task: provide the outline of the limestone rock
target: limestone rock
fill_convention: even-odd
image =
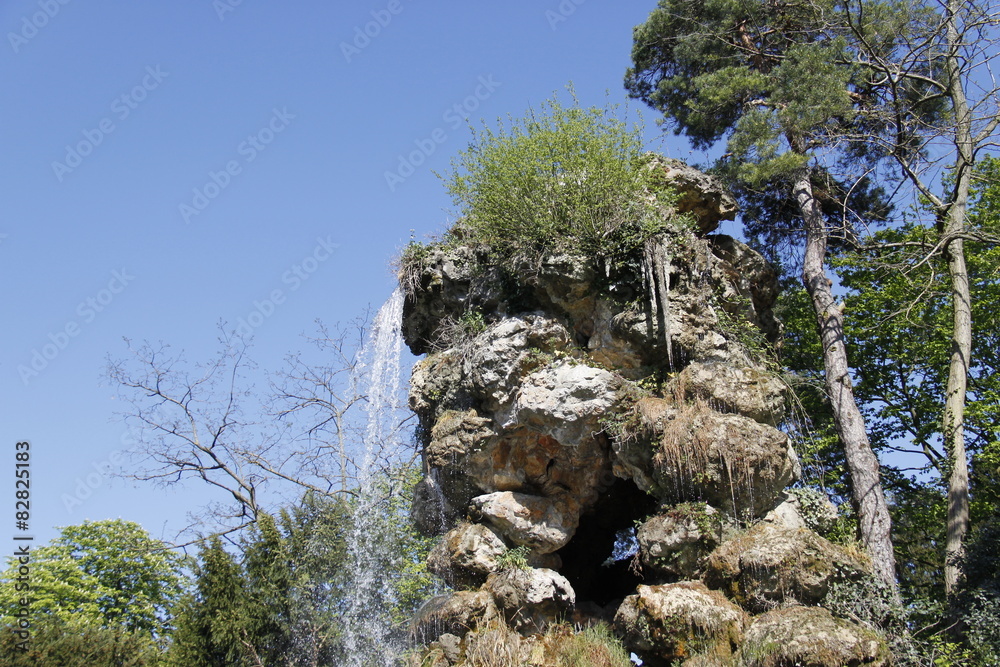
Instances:
[[[642,489],[669,503],[704,501],[735,517],[761,516],[774,507],[781,491],[800,477],[800,466],[787,436],[773,427],[736,414],[724,414],[714,411],[702,402],[678,405],[674,400],[646,397],[638,401],[633,409],[631,432],[613,443],[615,475],[633,480]]]
[[[744,643],[737,656],[736,664],[742,667],[784,667],[790,665],[807,665],[811,667],[881,667],[890,664],[890,655],[885,640],[874,632],[833,616],[827,610],[817,607],[793,606],[774,610],[754,619],[746,632]]]
[[[716,234],[708,238],[713,255],[721,261],[717,264],[725,275],[717,278],[717,286],[721,288],[720,301],[729,305],[728,311],[743,318],[757,326],[764,334],[767,340],[774,343],[780,338],[782,327],[773,314],[772,307],[780,290],[776,272],[759,253],[731,236]]]
[[[679,373],[671,388],[689,402],[700,399],[719,412],[739,414],[765,424],[776,425],[784,415],[785,397],[785,386],[776,376],[760,368],[715,362],[693,362]]]
[[[473,497],[483,491],[475,482],[471,460],[476,454],[485,448],[495,435],[491,419],[480,416],[474,409],[462,412],[448,410],[440,416],[431,431],[430,441],[424,451],[425,464],[434,472],[436,484],[434,488],[442,496],[445,525],[450,526],[457,515],[462,514]]]
[[[471,392],[482,401],[485,408],[494,411],[509,404],[524,375],[534,366],[543,365],[544,356],[570,348],[570,336],[565,327],[551,319],[537,315],[527,315],[523,317],[510,317],[486,329],[469,344],[469,350],[463,360],[463,372]]]
[[[511,626],[523,632],[535,632],[543,630],[547,623],[568,613],[574,606],[576,597],[572,587],[566,578],[551,569],[537,568],[512,568],[490,575],[484,588],[492,595],[498,608]]]
[[[637,536],[642,563],[654,573],[665,573],[687,579],[696,578],[703,569],[704,561],[731,529],[721,513],[704,503],[691,503],[676,506],[645,521],[638,529]]]
[[[623,637],[626,647],[638,654],[646,664],[668,664],[702,654],[729,656],[742,639],[748,620],[746,613],[717,591],[709,590],[702,582],[689,582],[653,586],[638,585],[636,594],[625,598],[615,617],[614,626]]]
[[[692,167],[679,160],[652,156],[650,168],[660,170],[663,175],[663,180],[675,190],[678,196],[676,207],[678,213],[691,215],[697,222],[700,233],[705,234],[715,230],[721,220],[733,220],[738,209],[735,199],[724,187],[719,180]]]
[[[411,632],[419,643],[427,643],[446,633],[462,636],[479,624],[497,617],[498,612],[491,596],[485,591],[460,591],[436,596],[423,604],[416,614],[411,626]]]
[[[442,412],[449,407],[467,409],[472,399],[462,385],[462,376],[461,355],[452,350],[433,354],[415,363],[411,375],[409,387],[408,405],[420,418],[423,425],[429,430]]]
[[[760,523],[751,528],[748,532],[721,545],[708,557],[708,582],[723,589],[751,611],[764,611],[780,603],[795,601],[807,604],[816,604],[824,599],[831,583],[839,580],[861,577],[870,572],[870,567],[865,561],[807,529],[786,528],[767,523]]]
[[[548,435],[565,444],[573,444],[601,430],[600,419],[614,403],[616,391],[619,382],[611,372],[572,362],[560,362],[534,372],[524,378],[512,407],[501,419],[502,426],[509,428],[515,425],[523,425],[531,429]]]
[[[441,248],[431,246],[418,265],[409,268],[410,275],[400,275],[400,281],[406,288],[407,295],[403,307],[403,338],[413,354],[418,355],[432,351],[439,346],[441,326],[449,321],[454,321],[470,310],[499,313],[503,311],[504,294],[500,288],[501,282],[495,270],[484,266],[477,251],[467,246]]]
[[[498,492],[474,498],[472,502],[474,515],[488,521],[504,536],[513,543],[526,546],[541,554],[553,553],[569,542],[577,526],[579,514],[566,510],[562,503],[543,497],[511,492]]]
[[[450,531],[437,543],[428,556],[427,563],[429,571],[441,577],[445,582],[454,587],[465,588],[477,587],[485,582],[488,575],[499,568],[497,559],[507,551],[507,546],[496,532],[481,524],[463,523]]]
[[[421,480],[415,485],[413,493],[413,502],[411,508],[411,517],[417,529],[422,533],[429,536],[439,535],[447,531],[461,513],[449,503],[438,479],[437,471],[432,471],[431,475]]]
[[[763,517],[762,522],[774,525],[781,528],[792,529],[796,530],[809,528],[798,509],[798,504],[790,494],[784,493],[781,497],[781,502]]]

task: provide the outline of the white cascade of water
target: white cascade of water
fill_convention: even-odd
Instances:
[[[393,666],[404,647],[402,638],[393,635],[391,609],[394,598],[392,574],[400,569],[392,562],[394,537],[391,530],[399,524],[386,519],[387,513],[400,510],[391,495],[400,491],[387,489],[384,477],[375,474],[408,446],[399,428],[402,415],[400,408],[400,361],[402,345],[401,331],[403,295],[398,287],[378,312],[372,324],[369,337],[360,351],[352,379],[357,395],[367,396],[366,420],[364,426],[363,450],[358,452],[358,487],[353,524],[348,540],[351,597],[344,611],[346,664],[354,667]]]

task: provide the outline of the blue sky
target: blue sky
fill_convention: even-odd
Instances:
[[[246,320],[262,307],[269,317],[256,316],[254,356],[263,368],[276,369],[286,353],[305,347],[300,334],[312,332],[314,319],[343,323],[382,303],[394,287],[389,262],[413,234],[419,239],[443,230],[451,219],[448,196],[433,171],[442,171],[470,139],[464,117],[474,123],[526,111],[572,82],[583,105],[626,102],[621,80],[629,61],[631,31],[656,5],[652,0],[509,0],[503,3],[384,0],[342,3],[187,0],[154,3],[11,0],[0,4],[0,73],[7,91],[0,126],[4,180],[0,235],[0,270],[7,289],[0,361],[0,452],[11,500],[0,508],[0,541],[13,534],[14,443],[27,439],[32,445],[31,531],[41,543],[56,534],[53,527],[116,516],[139,522],[155,535],[171,539],[186,525],[185,515],[214,497],[196,484],[168,491],[106,476],[129,440],[114,389],[104,377],[105,359],[125,356],[124,338],[166,342],[195,362],[216,352],[217,322]],[[650,149],[688,158],[687,143],[655,128],[653,112],[645,111]],[[277,289],[284,299],[272,310],[260,305]]]

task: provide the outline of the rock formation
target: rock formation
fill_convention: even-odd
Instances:
[[[808,529],[783,491],[800,477],[799,463],[787,435],[777,428],[784,416],[785,387],[767,361],[767,350],[780,340],[781,327],[770,311],[777,294],[776,275],[757,253],[731,237],[712,233],[721,219],[734,217],[735,203],[713,179],[672,160],[658,166],[680,192],[678,207],[695,221],[647,241],[641,260],[612,263],[566,253],[547,256],[533,265],[493,261],[484,250],[454,242],[427,247],[405,267],[404,338],[413,353],[426,355],[413,369],[409,401],[420,420],[425,477],[418,488],[412,516],[422,531],[442,536],[428,563],[455,591],[428,602],[413,623],[418,642],[433,642],[441,664],[457,664],[487,626],[500,620],[523,635],[537,633],[553,620],[611,621],[628,648],[650,665],[784,665],[808,655],[807,665],[886,665],[885,644],[876,635],[817,608],[832,582],[866,575],[868,563]]]

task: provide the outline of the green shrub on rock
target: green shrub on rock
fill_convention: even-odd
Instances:
[[[545,253],[568,249],[605,258],[619,257],[640,247],[645,239],[662,230],[672,201],[666,186],[657,183],[642,145],[641,130],[614,117],[614,108],[581,108],[577,102],[566,108],[555,98],[544,102],[539,113],[531,109],[523,119],[510,118],[496,130],[486,127],[476,132],[472,144],[452,161],[452,173],[445,181],[462,218],[462,233],[471,241],[487,245],[500,256],[535,258]]]

